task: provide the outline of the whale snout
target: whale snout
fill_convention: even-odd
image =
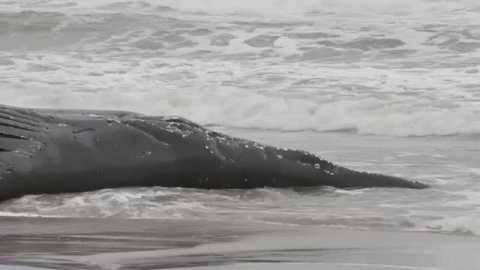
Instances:
[[[342,188],[349,187],[363,188],[378,187],[401,188],[420,189],[424,189],[429,187],[428,185],[417,181],[413,181],[409,180],[399,177],[380,174],[375,173],[361,172],[353,171],[348,169],[342,168],[338,174],[336,174],[338,187]]]
[[[416,189],[425,189],[431,187],[427,184],[416,181],[412,181],[413,185],[413,187],[411,188]]]
[[[384,175],[382,174],[378,174],[366,173],[366,174],[370,175],[365,177],[367,178],[371,178],[368,180],[371,181],[373,185],[375,185],[379,187],[396,187],[401,188],[420,189],[424,189],[429,187],[428,185],[417,181],[413,181],[405,179],[400,177]]]

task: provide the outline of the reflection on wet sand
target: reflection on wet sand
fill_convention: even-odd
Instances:
[[[241,223],[233,224],[224,222],[204,221],[119,220],[115,219],[49,219],[27,218],[5,218],[0,227],[1,242],[0,255],[1,269],[25,270],[16,264],[42,268],[63,269],[154,269],[200,267],[195,269],[293,269],[384,269],[448,269],[454,270],[469,269],[473,266],[480,265],[480,259],[476,255],[480,246],[480,239],[473,237],[420,233],[377,231],[362,231],[320,228],[305,226],[284,226],[255,223]]]

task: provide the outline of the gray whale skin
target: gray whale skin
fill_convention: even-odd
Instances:
[[[325,186],[344,188],[394,187],[419,189],[426,188],[425,184],[396,177],[372,173],[354,171],[334,164],[308,152],[278,148],[230,136],[213,131],[180,117],[152,117],[128,112],[108,111],[26,109],[0,105],[0,202],[30,194],[48,194],[92,191],[107,188],[160,186],[211,189],[245,189],[267,187],[279,188]]]

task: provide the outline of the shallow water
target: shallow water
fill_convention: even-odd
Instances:
[[[21,228],[35,219],[33,230],[44,220],[53,229],[72,227],[70,234],[80,233],[82,228],[75,225],[104,220],[97,224],[137,220],[132,233],[150,235],[146,224],[173,220],[182,226],[211,222],[219,227],[245,222],[254,226],[294,226],[298,231],[322,230],[326,227],[371,231],[424,231],[432,233],[460,235],[473,239],[480,235],[480,142],[480,30],[480,5],[477,1],[377,0],[242,1],[184,0],[115,1],[37,0],[0,1],[0,103],[31,107],[129,110],[152,115],[181,115],[216,130],[278,146],[307,150],[351,168],[395,175],[428,183],[433,187],[425,190],[381,189],[341,190],[327,188],[286,190],[274,189],[215,191],[157,188],[106,190],[81,194],[28,196],[0,204],[0,226],[10,222]],[[364,267],[321,265],[322,269],[378,269],[369,264]],[[40,251],[43,238],[39,236],[29,253]],[[146,250],[156,248],[143,238],[137,244]],[[0,235],[11,235],[11,227],[4,227]],[[255,269],[253,265],[237,265],[239,269]],[[444,270],[454,266],[432,265]],[[108,236],[112,232],[105,230],[98,235]],[[245,231],[232,229],[228,234]],[[12,242],[21,245],[22,238]]]
[[[228,129],[217,129],[243,137],[286,147],[306,149],[336,162],[358,170],[375,171],[421,181],[430,184],[431,188],[425,190],[379,189],[344,190],[328,188],[321,188],[234,190],[204,190],[173,188],[133,188],[104,190],[79,194],[26,196],[0,205],[0,214],[6,216],[101,218],[199,220],[243,222],[248,221],[272,224],[302,225],[373,230],[387,230],[428,231],[472,235],[480,235],[480,215],[478,211],[480,186],[477,182],[480,173],[475,168],[475,158],[480,150],[480,145],[473,147],[475,139],[467,137],[413,138],[402,138],[363,136],[348,134],[305,132],[278,133],[271,131]]]

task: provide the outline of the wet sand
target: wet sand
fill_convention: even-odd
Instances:
[[[470,270],[480,267],[480,258],[477,253],[480,248],[480,238],[476,237],[415,232],[359,231],[352,230],[303,226],[268,225],[256,223],[248,223],[236,224],[212,221],[171,221],[149,220],[95,219],[5,218],[0,221],[0,269],[16,270],[36,268],[47,269],[167,269],[171,268],[220,269],[356,269],[427,269]]]

